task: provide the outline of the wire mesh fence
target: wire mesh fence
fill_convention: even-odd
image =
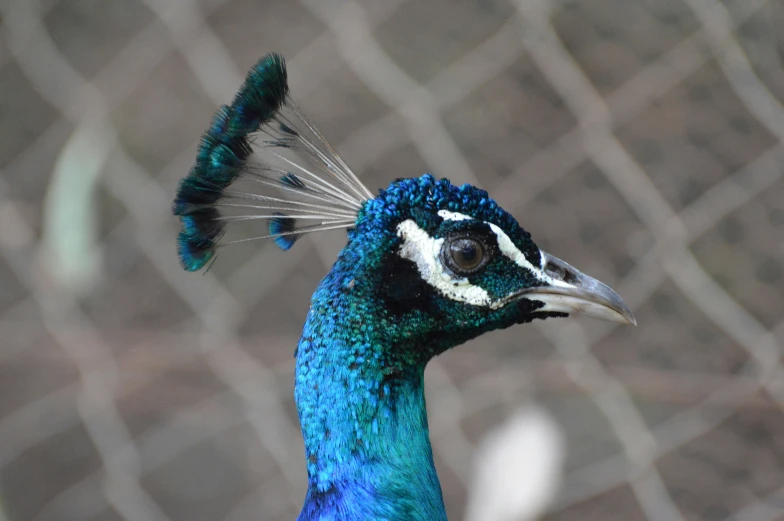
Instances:
[[[302,449],[292,396],[293,350],[314,288],[345,240],[339,231],[304,240],[288,253],[256,243],[229,248],[206,277],[181,273],[174,250],[176,223],[168,211],[174,188],[193,162],[197,139],[217,105],[230,100],[248,66],[273,49],[287,55],[293,94],[370,188],[426,172],[484,187],[531,232],[540,246],[615,287],[634,309],[640,325],[635,329],[577,319],[550,321],[489,334],[433,361],[427,375],[432,440],[450,518],[461,519],[477,442],[520,404],[533,399],[547,408],[566,434],[568,454],[563,484],[546,520],[784,520],[784,180],[784,5],[778,0],[525,0],[449,1],[59,0],[0,1],[0,169],[0,520],[294,520],[306,488]]]

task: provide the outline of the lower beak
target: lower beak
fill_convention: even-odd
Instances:
[[[545,272],[552,279],[554,283],[528,289],[520,296],[545,303],[543,308],[538,308],[537,312],[549,312],[576,313],[603,320],[630,324],[636,326],[636,321],[630,309],[617,293],[604,283],[584,274],[560,259],[542,251],[545,261]]]

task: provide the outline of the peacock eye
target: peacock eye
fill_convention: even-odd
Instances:
[[[468,237],[460,237],[449,240],[442,251],[442,257],[448,268],[457,274],[462,275],[467,275],[476,271],[483,265],[486,258],[486,249],[484,245],[481,241]]]

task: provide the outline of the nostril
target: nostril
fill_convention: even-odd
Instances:
[[[576,273],[568,268],[552,262],[548,262],[545,267],[545,272],[551,277],[555,279],[560,280],[569,284],[575,285],[579,282],[579,278]]]
[[[574,273],[570,270],[564,270],[564,276],[562,280],[567,283],[574,285],[577,284],[578,280],[579,280],[576,274]]]
[[[561,267],[553,263],[549,263],[545,266],[545,270],[548,275],[558,280],[563,280],[565,275],[566,275],[565,270]]]

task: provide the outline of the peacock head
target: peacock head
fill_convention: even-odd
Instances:
[[[528,232],[484,191],[468,184],[456,186],[446,179],[437,180],[429,173],[418,178],[397,180],[375,197],[366,201],[358,214],[354,228],[349,231],[349,241],[334,269],[349,274],[345,277],[360,295],[374,302],[373,311],[382,320],[385,333],[398,345],[410,343],[414,346],[433,345],[434,354],[488,331],[545,318],[581,314],[605,320],[636,324],[633,315],[619,295],[606,285],[582,273],[567,263],[539,249]]]
[[[182,267],[193,272],[209,265],[222,245],[253,239],[272,239],[282,250],[288,250],[303,234],[348,227],[348,242],[322,288],[313,298],[331,305],[338,298],[346,310],[359,306],[363,320],[376,319],[379,331],[397,344],[408,344],[425,358],[488,331],[543,318],[579,313],[597,318],[635,324],[631,311],[613,290],[555,257],[541,251],[517,221],[482,190],[469,185],[456,186],[427,174],[417,178],[397,180],[374,196],[341,159],[290,97],[283,57],[271,53],[252,68],[231,105],[220,108],[203,137],[194,167],[180,185],[173,209],[183,222],[178,242]],[[230,241],[225,236],[236,225],[260,220],[267,223],[267,233]],[[433,346],[429,352],[415,349],[421,345]],[[276,196],[259,189],[276,189]]]

